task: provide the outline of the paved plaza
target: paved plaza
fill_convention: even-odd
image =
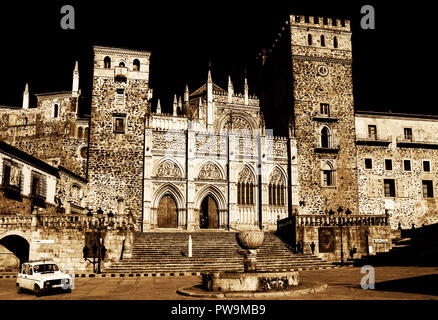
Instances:
[[[277,299],[306,300],[344,300],[348,299],[357,300],[427,300],[431,299],[438,300],[438,267],[416,267],[411,266],[407,267],[375,267],[375,290],[365,290],[361,288],[360,283],[363,276],[360,268],[347,267],[327,270],[301,271],[300,276],[302,281],[317,281],[327,283],[328,289],[322,292],[291,297],[269,298],[269,300]],[[0,279],[0,300],[157,300],[180,300],[185,299],[198,300],[200,299],[178,295],[175,291],[179,288],[201,283],[201,276],[183,276],[179,277],[149,277],[127,278],[75,278],[75,288],[71,293],[51,294],[38,298],[29,292],[16,294],[15,283],[16,279]]]

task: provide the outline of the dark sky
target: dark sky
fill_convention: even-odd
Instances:
[[[259,49],[270,46],[286,18],[288,12],[311,15],[351,18],[353,31],[354,87],[356,109],[386,110],[390,109],[394,112],[409,112],[438,113],[433,99],[435,87],[437,67],[433,45],[436,40],[432,8],[416,2],[407,3],[396,1],[350,1],[346,3],[334,1],[208,1],[198,2],[180,1],[176,2],[147,0],[135,1],[34,1],[27,4],[20,1],[2,3],[0,12],[2,77],[0,104],[20,106],[25,83],[29,82],[31,93],[71,90],[72,72],[75,60],[79,59],[81,87],[85,96],[90,96],[92,76],[92,45],[109,45],[151,50],[151,84],[156,94],[160,96],[163,108],[170,107],[174,92],[182,94],[186,81],[192,92],[204,83],[207,75],[208,59],[212,61],[213,80],[226,89],[227,74],[231,73],[236,90],[242,90],[244,69],[247,68],[249,85],[255,80],[255,58]],[[372,4],[376,12],[376,30],[364,30],[360,29],[361,5]],[[62,30],[60,26],[61,15],[60,10],[66,3],[74,6],[76,13],[76,30]]]

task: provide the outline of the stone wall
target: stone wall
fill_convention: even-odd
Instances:
[[[311,25],[303,21],[295,22],[295,16],[291,16],[290,24],[291,32],[291,52],[293,83],[293,109],[289,111],[294,115],[293,130],[297,146],[298,199],[301,204],[299,208],[299,214],[318,214],[325,213],[330,209],[336,210],[340,206],[345,210],[350,209],[354,214],[358,214],[357,175],[356,162],[355,128],[353,98],[351,33],[348,27],[326,27],[316,24]],[[323,187],[322,169],[329,162],[333,169],[334,185],[329,187]],[[329,148],[324,148],[321,143],[321,132],[324,127],[328,128],[329,136]],[[319,39],[322,35],[327,39],[338,37],[340,47],[334,48],[332,43],[327,40],[326,45],[322,46]],[[320,114],[320,104],[329,104],[329,115]],[[306,42],[310,33],[314,40],[311,45]]]

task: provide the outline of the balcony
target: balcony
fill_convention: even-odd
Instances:
[[[392,142],[392,137],[393,136],[383,137],[376,135],[357,135],[356,138],[356,145],[380,146],[388,147],[391,142]]]
[[[0,185],[0,191],[2,191],[5,197],[9,199],[18,200],[16,201],[21,201],[22,197],[21,195],[21,191],[19,187],[12,185],[7,184],[5,185]]]
[[[116,66],[114,70],[114,75],[115,81],[120,82],[126,82],[127,77],[128,69],[125,67]]]
[[[431,149],[438,149],[438,141],[424,141],[416,140],[411,137],[397,137],[396,142],[397,147],[404,148],[412,148]]]
[[[321,122],[330,123],[338,122],[339,119],[335,117],[322,114],[315,114],[313,118],[313,121]]]
[[[340,149],[339,145],[332,145],[334,146],[324,147],[318,147],[314,149],[314,152],[317,153],[333,154],[337,154],[338,153]]]

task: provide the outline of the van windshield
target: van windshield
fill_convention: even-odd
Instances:
[[[34,271],[37,273],[52,273],[59,270],[58,266],[55,264],[41,264],[39,265],[35,265],[34,267]]]

